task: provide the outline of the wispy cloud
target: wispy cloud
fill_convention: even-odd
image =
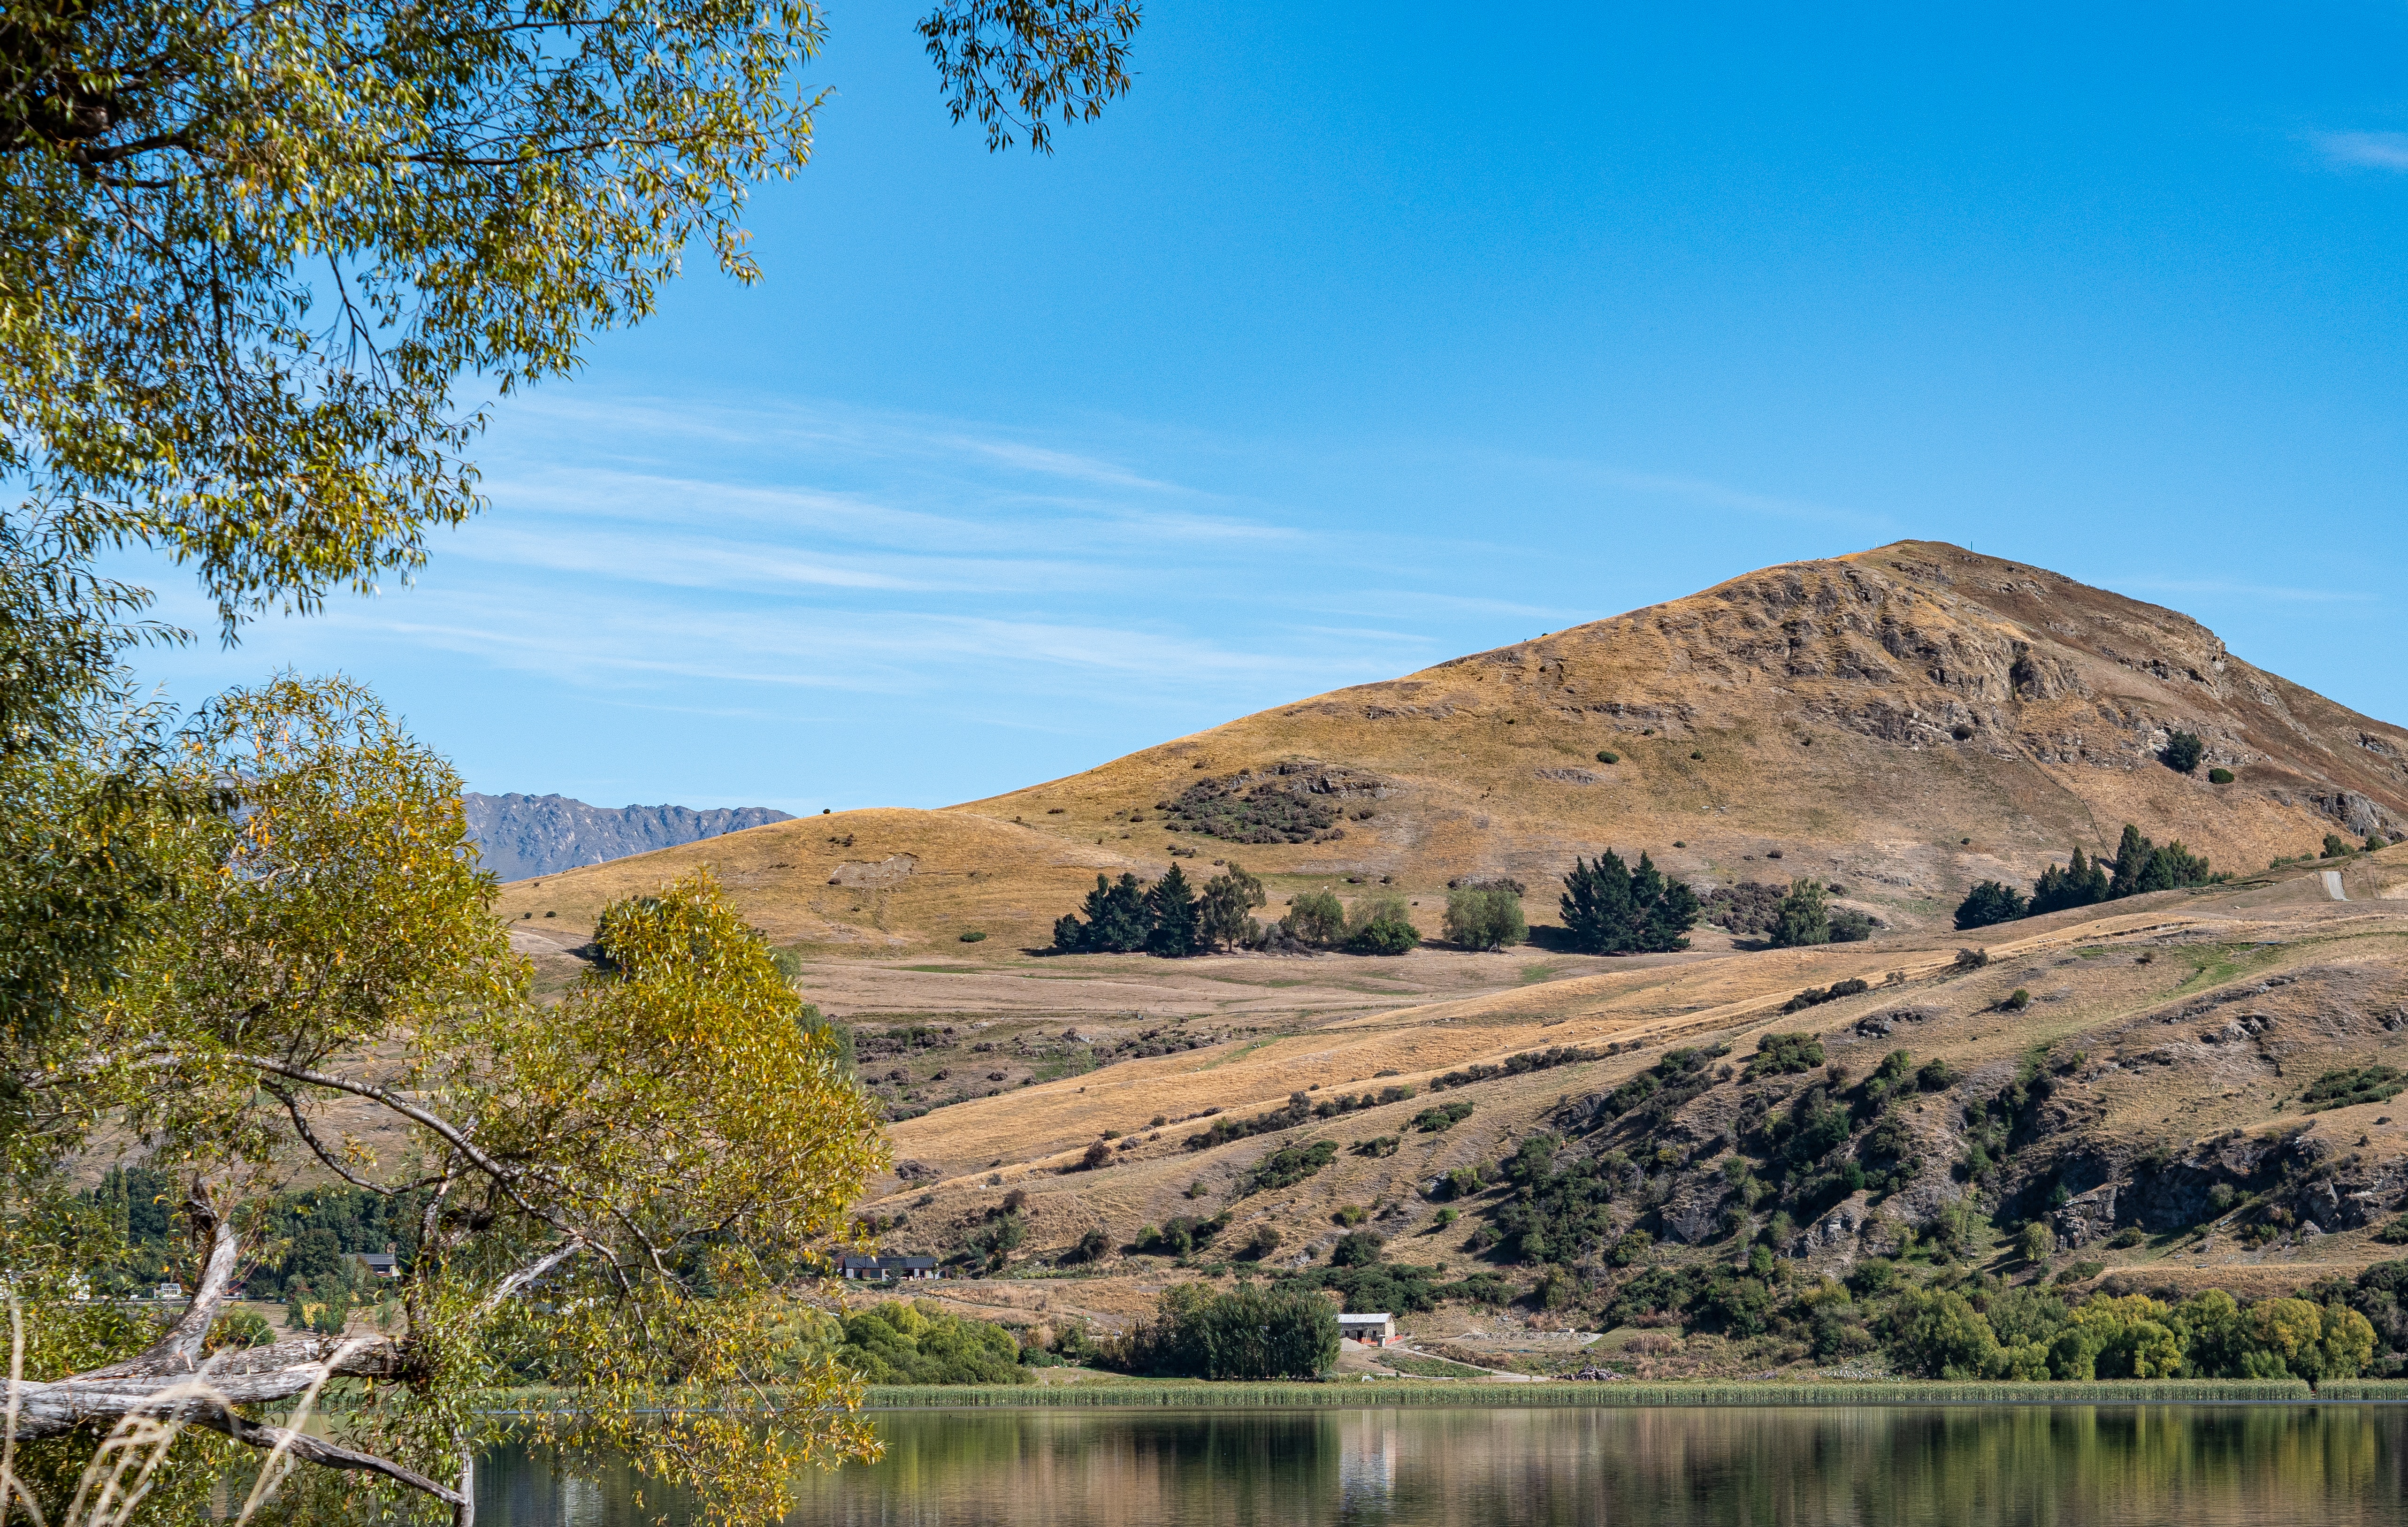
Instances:
[[[2408,133],[2351,131],[2312,134],[2310,143],[2332,165],[2408,171]]]
[[[2105,586],[2119,590],[2175,594],[2200,594],[2281,602],[2349,603],[2372,601],[2376,595],[2361,592],[2262,585],[2223,580],[2170,580],[2134,577],[2105,579]]]

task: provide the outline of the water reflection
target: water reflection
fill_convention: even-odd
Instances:
[[[1265,1412],[1042,1411],[888,1412],[878,1419],[887,1458],[799,1481],[803,1504],[789,1523],[871,1527],[1431,1527],[1456,1523],[1498,1527],[2037,1527],[2173,1523],[2216,1527],[2408,1525],[2402,1466],[2408,1406],[2070,1407],[2010,1409],[1383,1409]],[[660,1514],[684,1520],[683,1502],[646,1492],[643,1509],[625,1469],[566,1472],[520,1449],[498,1449],[480,1473],[480,1521],[509,1527],[633,1527]]]

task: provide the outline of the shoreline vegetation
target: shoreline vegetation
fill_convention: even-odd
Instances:
[[[871,1386],[865,1391],[862,1409],[1121,1407],[1193,1408],[1348,1408],[1374,1406],[1553,1407],[1725,1407],[1760,1406],[2000,1406],[2387,1403],[2408,1404],[2408,1380],[2333,1380],[2318,1388],[2300,1379],[2163,1379],[2056,1382],[1965,1382],[1904,1380],[1706,1382],[1546,1380],[1514,1383],[1405,1381],[1097,1383],[1042,1387],[1001,1385]]]

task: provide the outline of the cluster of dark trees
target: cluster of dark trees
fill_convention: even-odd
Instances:
[[[1962,931],[2155,892],[2207,884],[2225,878],[2213,873],[2206,858],[2190,853],[2179,840],[2157,846],[2128,822],[2114,859],[2087,859],[2077,845],[2067,866],[2049,865],[2038,878],[2028,898],[2001,882],[1987,879],[1976,885],[1955,912],[1955,925]]]
[[[1259,879],[1233,863],[1198,891],[1176,863],[1152,887],[1125,872],[1116,882],[1100,874],[1080,914],[1067,914],[1054,924],[1054,948],[1057,952],[1146,952],[1173,959],[1244,944],[1261,934],[1248,914],[1266,904],[1267,894]]]
[[[1698,921],[1703,910],[1696,893],[1684,884],[1660,873],[1643,850],[1635,871],[1609,848],[1592,863],[1577,858],[1567,876],[1560,904],[1563,924],[1572,945],[1584,952],[1605,954],[1675,951],[1688,948],[1687,931]]]
[[[1198,892],[1177,864],[1150,887],[1125,872],[1116,883],[1100,875],[1080,915],[1068,914],[1056,921],[1054,949],[1063,953],[1144,952],[1173,958],[1239,948],[1298,953],[1320,949],[1383,955],[1400,954],[1418,947],[1422,939],[1403,897],[1385,893],[1364,898],[1350,912],[1329,891],[1309,891],[1294,898],[1285,916],[1267,926],[1248,915],[1267,903],[1261,881],[1232,862]]]

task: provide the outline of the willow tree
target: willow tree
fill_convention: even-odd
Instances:
[[[873,1451],[848,1373],[791,1337],[883,1147],[877,1121],[769,955],[705,877],[611,907],[597,932],[606,958],[553,1007],[534,1006],[466,836],[456,778],[350,685],[286,680],[220,702],[192,732],[183,769],[232,790],[235,810],[152,820],[150,852],[185,885],[103,1002],[12,1056],[18,1163],[90,1148],[102,1128],[176,1175],[191,1244],[192,1303],[163,1331],[71,1298],[76,1258],[27,1200],[13,1206],[5,1250],[31,1342],[9,1404],[13,1468],[36,1497],[135,1459],[186,1457],[160,1478],[214,1476],[229,1449],[258,1449],[264,1484],[300,1465],[356,1520],[376,1492],[470,1514],[475,1452],[493,1439],[492,1390],[535,1384],[562,1400],[519,1424],[542,1441],[614,1449],[735,1520],[776,1516],[797,1463]],[[394,1329],[229,1344],[222,1314],[262,1255],[268,1198],[296,1181],[331,1179],[417,1206],[417,1234]],[[322,1428],[274,1425],[261,1408],[321,1395],[330,1383],[349,1392]]]
[[[573,369],[595,331],[644,318],[692,250],[745,282],[757,278],[740,220],[750,188],[807,162],[819,94],[802,76],[824,32],[815,0],[455,0],[434,6],[380,0],[13,0],[0,14],[0,478],[23,485],[23,506],[195,565],[228,624],[266,607],[313,607],[329,589],[406,571],[423,561],[426,531],[480,507],[468,448],[485,416],[454,398],[462,378],[483,378],[501,392]],[[998,150],[1022,134],[1045,150],[1048,121],[1091,118],[1125,89],[1136,0],[943,0],[920,25],[957,120],[976,118]]]

